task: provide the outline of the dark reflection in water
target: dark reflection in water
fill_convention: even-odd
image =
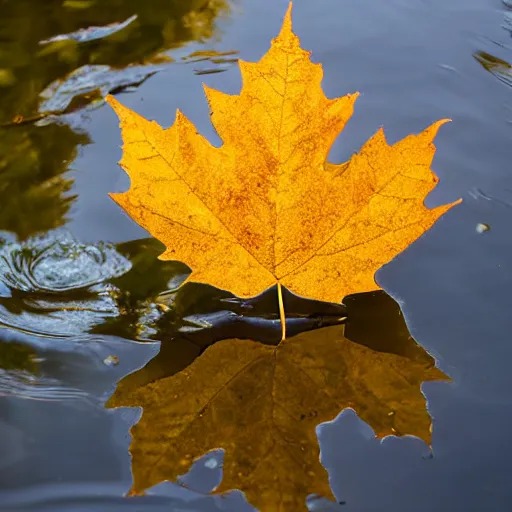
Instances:
[[[309,329],[315,329],[325,326],[345,323],[345,337],[349,340],[377,352],[399,355],[412,361],[418,361],[433,366],[435,360],[419,346],[409,333],[402,313],[397,303],[383,291],[352,295],[345,298],[344,305],[331,304],[298,298],[288,292],[284,294],[285,302],[293,304],[287,324],[291,326],[290,336]],[[214,297],[208,291],[208,287],[203,287],[207,293],[194,295],[198,303],[208,303],[211,309],[218,309],[227,315],[214,316],[215,321],[202,325],[197,324],[194,330],[181,329],[172,336],[162,342],[159,354],[141,369],[125,377],[119,385],[123,393],[160,379],[174,375],[188,366],[209,346],[219,340],[230,338],[248,338],[272,345],[277,345],[280,340],[280,328],[279,319],[273,319],[268,305],[277,306],[273,288],[253,299],[233,299],[234,304],[251,304],[252,316],[222,309],[224,305],[224,298]],[[163,316],[160,320],[163,324],[167,318]]]
[[[276,432],[271,437],[261,432],[260,445],[252,446],[241,454],[239,446],[230,446],[225,456],[230,457],[227,488],[237,486],[251,493],[250,501],[255,499],[254,488],[263,490],[272,485],[269,481],[280,482],[285,469],[287,482],[301,482],[285,486],[286,491],[304,492],[303,481],[304,467],[311,459],[310,433],[319,422],[331,420],[344,408],[352,406],[379,436],[415,434],[429,443],[430,418],[425,410],[426,402],[419,389],[423,381],[446,380],[446,376],[434,367],[435,361],[409,336],[398,305],[383,292],[350,296],[347,311],[347,339],[343,337],[343,326],[329,327],[301,334],[282,345],[272,378],[260,367],[256,374],[248,365],[241,370],[236,355],[232,360],[224,347],[221,356],[211,359],[214,349],[238,342],[238,357],[251,342],[227,341],[209,350],[203,355],[211,360],[204,377],[192,367],[186,372],[185,387],[175,385],[177,378],[169,378],[191,363],[216,328],[163,341],[160,353],[142,369],[124,378],[118,385],[106,407],[144,407],[142,419],[131,431],[134,480],[133,488],[137,493],[165,477],[174,478],[182,463],[187,470],[187,458],[230,443],[232,439],[248,439],[275,423]],[[222,467],[210,453],[200,464],[207,467]],[[269,445],[282,465],[284,458],[287,468],[272,467]],[[252,329],[252,339],[258,339],[261,326],[270,320],[261,319]],[[247,411],[259,411],[257,426],[246,420]],[[269,466],[270,477],[256,473],[262,462]],[[269,413],[266,404],[275,402],[277,411],[286,409],[285,419],[280,412]],[[308,485],[320,487],[317,476],[311,475]],[[285,390],[291,385],[296,391],[296,398]],[[232,395],[237,398],[236,406],[230,408]],[[293,504],[299,506],[303,498],[294,498]],[[282,394],[288,398],[286,402],[279,401]],[[198,490],[192,482],[186,486]],[[310,411],[313,419],[306,424]],[[305,442],[301,453],[299,441]],[[302,349],[307,356],[301,359]],[[304,365],[304,374],[298,369]]]
[[[228,5],[225,0],[193,0],[185,2],[178,0],[149,0],[142,2],[134,0],[109,0],[100,2],[93,0],[77,2],[19,0],[3,2],[1,6],[0,31],[1,44],[0,61],[0,85],[2,92],[0,96],[0,123],[13,120],[16,116],[31,117],[39,113],[40,93],[54,81],[63,79],[73,71],[87,65],[91,66],[106,65],[115,68],[123,68],[130,65],[162,62],[161,52],[178,47],[188,41],[211,38],[215,30],[214,20],[217,16],[227,13]],[[110,30],[102,28],[111,24]]]
[[[227,0],[196,0],[185,2],[177,0],[149,0],[144,2],[120,0],[71,2],[22,0],[1,2],[0,9],[0,229],[15,232],[21,239],[62,226],[67,220],[67,213],[76,196],[69,192],[74,184],[65,174],[77,154],[77,149],[91,142],[83,127],[83,119],[69,117],[70,113],[100,104],[104,95],[135,89],[172,59],[171,54],[165,53],[190,41],[204,41],[212,37],[216,30],[215,19],[230,12]],[[221,70],[228,59],[224,59],[212,52],[207,58],[213,66]]]
[[[7,395],[23,395],[23,390],[35,385],[40,389],[42,382],[38,379],[39,375],[39,364],[36,351],[30,346],[19,343],[0,341],[0,396]]]
[[[64,174],[76,156],[78,147],[89,143],[89,138],[84,132],[77,132],[64,124],[53,124],[47,126],[39,127],[32,125],[23,125],[0,129],[0,202],[1,206],[0,229],[15,232],[22,240],[37,232],[43,232],[62,225],[65,221],[68,210],[75,197],[70,191],[73,182]]]
[[[511,69],[512,67],[509,61],[499,57],[498,55],[494,55],[494,51],[498,52],[501,54],[509,54],[509,45],[502,44],[495,40],[491,40],[491,43],[493,43],[494,49],[491,53],[482,50],[472,53],[475,60],[481,64],[483,68],[489,72],[503,83],[509,86],[512,86],[512,74]],[[503,17],[502,28],[512,36],[512,13],[509,12],[512,7],[510,0],[501,0],[507,9]]]
[[[0,346],[0,369],[12,372],[25,372],[29,374],[36,374],[37,368],[36,356],[33,349],[24,345],[13,343],[2,343]]]
[[[512,74],[511,69],[512,67],[510,63],[486,52],[481,51],[474,54],[474,58],[488,71],[508,86],[512,86]]]

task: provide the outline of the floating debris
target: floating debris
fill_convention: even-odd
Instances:
[[[483,223],[478,223],[476,227],[476,232],[480,234],[481,234],[490,230],[490,225]]]
[[[498,57],[483,51],[478,51],[473,54],[474,59],[481,64],[484,69],[485,69],[493,75],[499,80],[507,85],[512,87],[512,67],[510,63]]]
[[[119,363],[119,357],[114,355],[108,355],[103,361],[103,363],[107,366],[113,367],[118,365]]]

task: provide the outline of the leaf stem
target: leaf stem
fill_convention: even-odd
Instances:
[[[286,320],[285,316],[283,299],[282,294],[282,288],[280,283],[278,281],[277,286],[278,297],[279,311],[280,317],[282,330],[282,334],[281,341],[284,341],[286,338]]]

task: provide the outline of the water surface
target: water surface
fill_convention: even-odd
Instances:
[[[205,288],[185,291],[177,302],[174,290],[189,273],[185,265],[155,260],[163,247],[133,222],[108,198],[108,192],[126,190],[129,181],[116,164],[121,155],[117,118],[101,99],[108,91],[142,115],[168,126],[178,106],[213,143],[220,143],[210,123],[201,83],[228,93],[238,93],[241,81],[235,58],[254,61],[263,54],[278,31],[288,1],[225,0],[195,1],[68,0],[64,1],[8,0],[0,3],[0,439],[0,511],[251,510],[237,493],[225,500],[207,495],[211,474],[198,475],[204,492],[193,492],[169,483],[155,487],[150,495],[131,500],[123,497],[131,485],[128,427],[137,419],[137,411],[105,410],[103,404],[120,378],[157,355],[159,342],[178,332],[195,332],[215,326],[240,324],[238,336],[247,331],[248,305],[227,301],[229,294]],[[324,90],[329,97],[361,91],[354,116],[331,150],[331,162],[345,161],[382,125],[391,143],[443,117],[454,120],[439,133],[434,168],[442,181],[426,201],[431,206],[463,198],[463,204],[449,212],[427,234],[378,273],[379,284],[400,303],[412,335],[454,381],[425,384],[423,388],[434,423],[431,458],[424,444],[413,437],[377,439],[350,409],[318,430],[323,460],[342,511],[507,511],[512,503],[511,432],[512,424],[512,349],[509,287],[512,283],[512,177],[511,6],[496,0],[296,1],[293,26],[315,61],[324,63]],[[183,354],[182,366],[195,358],[203,345],[192,342]],[[478,223],[487,223],[491,230],[478,234]],[[316,327],[314,318],[297,328]],[[163,371],[155,362],[152,371]]]

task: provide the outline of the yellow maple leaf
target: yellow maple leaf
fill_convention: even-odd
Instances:
[[[311,494],[332,498],[326,471],[320,462],[316,428],[317,424],[334,419],[341,410],[351,407],[372,427],[379,438],[389,435],[415,435],[430,444],[431,421],[420,386],[423,381],[448,380],[445,374],[435,367],[435,361],[409,337],[380,335],[388,326],[380,324],[379,334],[361,344],[344,337],[345,325],[330,327],[302,333],[275,347],[248,340],[233,339],[220,341],[211,346],[189,366],[179,372],[183,350],[190,341],[176,339],[166,347],[171,351],[154,360],[157,371],[156,381],[151,372],[144,377],[142,370],[121,380],[107,407],[138,406],[143,408],[142,418],[132,429],[131,453],[134,480],[131,493],[137,494],[164,480],[176,480],[195,460],[209,451],[222,447],[225,451],[222,482],[215,492],[239,489],[245,493],[250,504],[263,511],[282,512],[305,510],[305,498]],[[404,324],[398,307],[394,302],[396,310],[394,317]],[[369,316],[362,319],[366,327]]]
[[[374,278],[375,272],[424,233],[439,217],[456,203],[428,209],[423,200],[438,181],[430,167],[435,151],[433,140],[439,128],[446,120],[440,120],[418,135],[411,135],[390,147],[381,129],[347,163],[333,164],[326,162],[330,147],[351,116],[358,93],[328,100],[321,89],[322,69],[320,64],[313,64],[291,28],[291,3],[280,33],[272,42],[271,48],[257,64],[240,61],[243,85],[240,95],[230,95],[205,87],[213,124],[224,143],[218,149],[197,132],[192,123],[178,110],[173,126],[164,129],[123,106],[111,96],[106,99],[120,117],[124,145],[121,165],[131,177],[131,189],[111,197],[134,219],[168,248],[159,258],[184,261],[192,270],[189,280],[211,284],[241,297],[255,296],[276,283],[297,294],[319,300],[337,302],[348,294],[379,289]]]
[[[205,87],[212,121],[224,144],[214,148],[179,110],[174,124],[167,130],[108,98],[120,118],[124,144],[121,165],[132,179],[129,191],[111,196],[126,212],[168,248],[159,258],[184,261],[193,271],[188,280],[210,284],[244,297],[253,296],[276,284],[280,295],[282,285],[298,295],[335,302],[352,293],[377,290],[374,273],[425,232],[454,203],[428,210],[423,201],[438,181],[430,167],[435,151],[433,140],[444,120],[389,146],[381,129],[346,164],[327,163],[328,150],[351,116],[357,94],[328,100],[321,90],[322,66],[312,63],[292,31],[290,7],[280,33],[259,63],[240,62],[243,84],[240,95],[231,96]],[[410,361],[349,344],[340,327],[300,335],[274,348],[231,338],[209,348],[186,370],[128,393],[121,384],[108,406],[142,406],[145,414],[133,430],[134,493],[165,479],[175,479],[198,456],[218,446],[227,449],[222,490],[235,487],[245,491],[251,504],[271,511],[298,510],[308,493],[330,494],[327,479],[319,460],[314,426],[333,417],[344,408],[352,405],[380,436],[392,433],[390,421],[405,433],[412,433],[430,442],[430,422],[419,387],[422,381],[444,378],[428,354]],[[388,418],[388,409],[401,412]]]

